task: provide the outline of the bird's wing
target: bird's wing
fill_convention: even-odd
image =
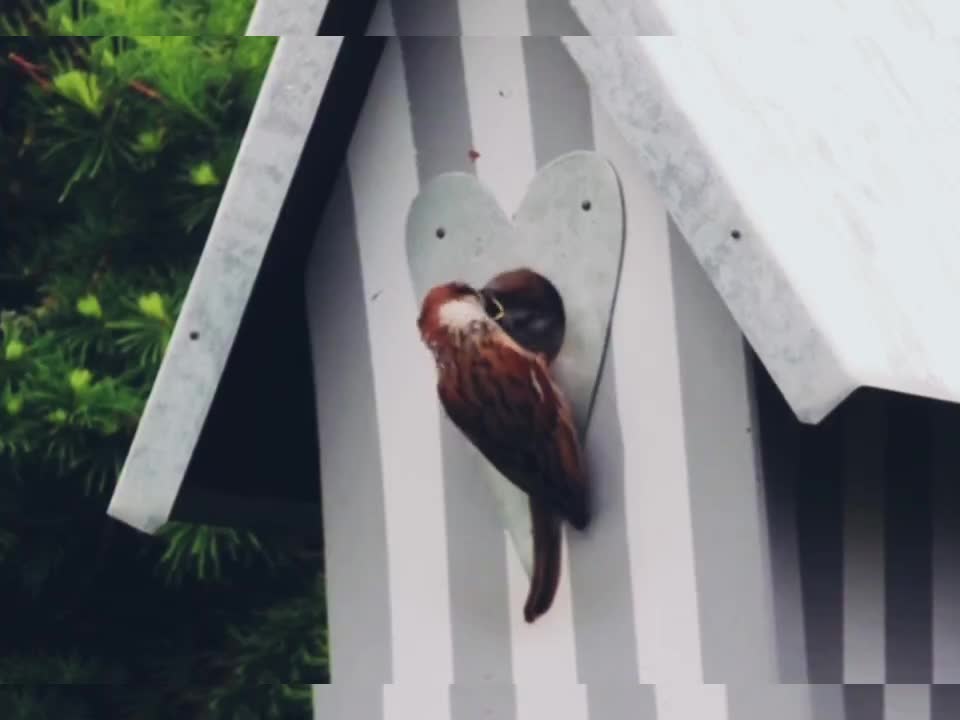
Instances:
[[[487,342],[457,358],[456,381],[441,381],[438,386],[441,401],[450,419],[495,467],[510,481],[566,518],[577,528],[585,528],[589,517],[587,487],[580,447],[569,404],[553,381],[541,359],[508,342]]]

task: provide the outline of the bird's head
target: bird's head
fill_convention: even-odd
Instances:
[[[518,344],[533,352],[543,355],[551,363],[558,354],[563,343],[565,332],[565,311],[562,299],[555,286],[545,277],[527,268],[520,268],[499,274],[488,282],[480,291],[486,301],[487,312]]]
[[[485,300],[478,290],[463,282],[455,281],[435,286],[427,294],[423,301],[418,319],[418,327],[424,339],[434,337],[439,333],[466,329],[473,321],[489,319],[485,309]]]

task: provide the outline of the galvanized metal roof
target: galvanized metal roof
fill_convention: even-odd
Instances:
[[[564,40],[590,85],[644,165],[690,246],[797,416],[805,422],[817,423],[858,386],[869,386],[953,401],[960,400],[960,335],[953,326],[960,306],[960,221],[953,209],[960,194],[960,142],[960,44],[903,35],[883,44],[867,39],[810,39],[772,34],[747,38],[722,31],[702,35],[690,8],[701,3],[656,2],[639,4],[576,0],[574,4],[592,35],[628,31],[693,32],[697,39],[649,37],[577,37]],[[822,0],[822,15],[841,23],[854,16]],[[902,6],[888,3],[873,21],[894,23]],[[726,29],[738,27],[737,14],[725,3]],[[915,28],[932,19],[914,8]]]

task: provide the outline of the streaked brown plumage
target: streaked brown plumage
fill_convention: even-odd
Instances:
[[[438,395],[449,418],[503,475],[529,495],[534,534],[534,570],[524,611],[525,619],[530,623],[549,609],[555,595],[560,571],[560,516],[582,531],[589,522],[589,495],[582,455],[569,403],[551,377],[547,366],[548,356],[522,347],[484,311],[487,299],[469,285],[454,282],[434,287],[424,300],[418,322],[422,338],[433,354],[438,368]]]

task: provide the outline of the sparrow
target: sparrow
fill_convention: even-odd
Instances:
[[[483,292],[457,280],[433,287],[424,298],[417,322],[421,337],[433,356],[437,371],[437,393],[448,418],[500,473],[528,495],[533,524],[534,565],[523,618],[530,624],[550,609],[559,583],[561,554],[560,522],[563,518],[578,530],[585,530],[590,520],[589,491],[582,451],[569,402],[551,376],[547,365],[559,347],[555,341],[541,344],[541,350],[525,348],[497,322],[506,319],[506,310],[496,289]],[[524,292],[511,296],[509,291],[502,296],[517,307]],[[509,279],[501,286],[511,287]]]
[[[552,363],[560,351],[565,335],[565,313],[562,298],[554,285],[541,275],[527,268],[521,268],[498,274],[479,290],[485,299],[487,311],[516,342],[527,349],[544,355],[548,365]]]

